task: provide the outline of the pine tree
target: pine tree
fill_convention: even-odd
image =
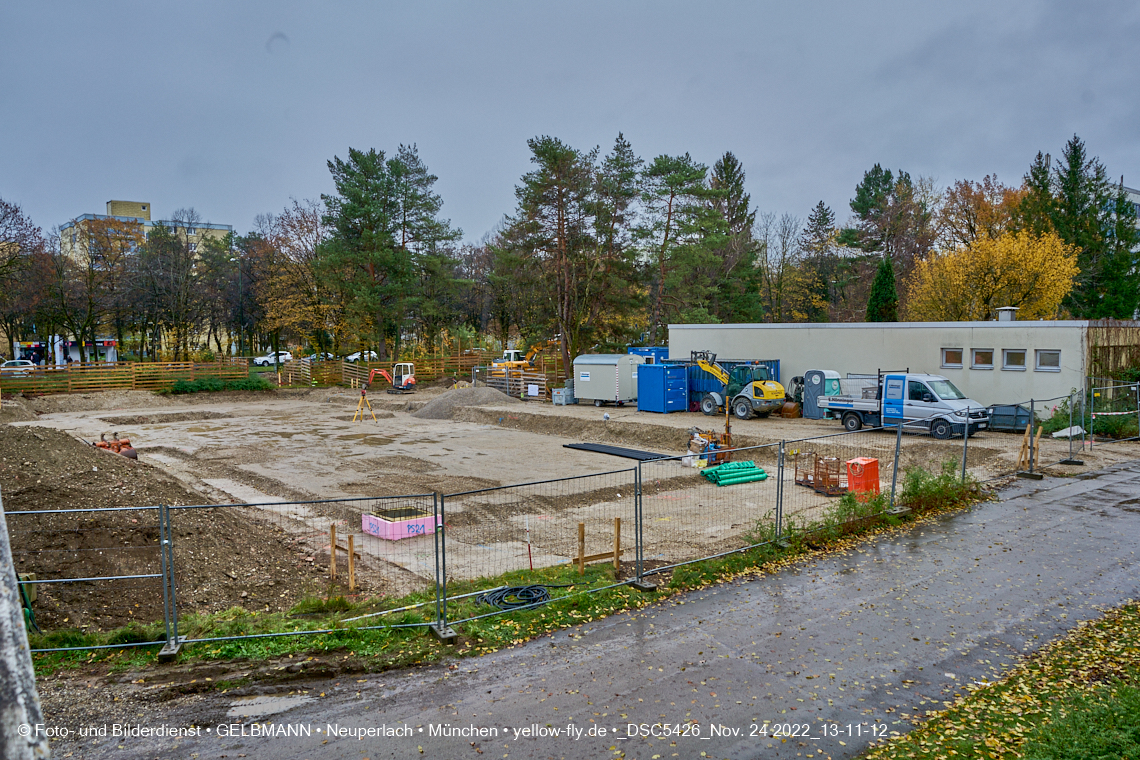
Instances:
[[[813,302],[818,303],[820,307],[812,308],[809,316],[812,321],[827,321],[830,316],[828,306],[838,300],[838,294],[832,286],[833,282],[839,279],[842,262],[835,253],[837,233],[835,226],[835,215],[824,202],[820,201],[812,210],[800,236],[799,244],[803,254],[806,272],[813,295]]]
[[[890,257],[885,255],[881,261],[872,284],[869,297],[865,321],[870,322],[898,322],[898,300],[895,283],[894,270]]]
[[[1136,213],[1121,183],[1115,186],[1108,179],[1106,169],[1097,158],[1089,158],[1083,141],[1075,134],[1065,146],[1062,158],[1051,170],[1049,158],[1039,153],[1025,177],[1027,193],[1019,208],[1019,222],[1022,228],[1037,234],[1053,231],[1066,243],[1077,249],[1079,273],[1074,287],[1063,304],[1077,318],[1131,318],[1140,304],[1140,234],[1135,227]]]

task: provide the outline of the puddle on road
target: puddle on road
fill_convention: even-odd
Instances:
[[[241,697],[234,699],[226,717],[237,718],[259,717],[277,714],[314,701],[312,697],[301,695],[292,695],[288,696],[259,696]]]

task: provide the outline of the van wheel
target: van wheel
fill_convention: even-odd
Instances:
[[[844,428],[849,432],[853,432],[862,429],[862,421],[859,415],[853,413],[849,413],[844,415],[842,420]]]
[[[597,407],[602,407],[604,403],[603,400],[599,399],[595,399],[593,404]]]
[[[749,419],[752,415],[752,404],[746,399],[741,399],[736,402],[733,407],[734,414],[738,419],[745,420]]]
[[[952,425],[947,421],[942,419],[938,419],[931,423],[931,433],[934,438],[941,440],[950,439],[952,432]]]
[[[714,398],[711,394],[707,394],[700,400],[700,409],[703,414],[711,416],[717,413],[718,406]]]

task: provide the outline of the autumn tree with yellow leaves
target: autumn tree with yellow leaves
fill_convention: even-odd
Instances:
[[[907,321],[967,321],[992,319],[998,307],[1019,307],[1019,318],[1056,318],[1062,301],[1070,292],[1078,272],[1076,251],[1053,233],[1036,236],[1026,231],[1003,234],[995,238],[983,236],[966,246],[932,254],[917,264],[908,282]]]

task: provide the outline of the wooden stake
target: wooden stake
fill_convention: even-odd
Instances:
[[[616,579],[616,574],[620,572],[621,540],[620,542],[621,532],[621,517],[614,517],[614,538],[613,563]]]
[[[350,592],[353,592],[355,587],[354,564],[354,535],[350,533],[347,538],[348,548],[348,588]]]
[[[1039,426],[1035,435],[1033,452],[1034,466],[1039,468],[1040,448],[1039,442],[1043,431],[1043,427]]]
[[[330,580],[336,580],[336,528],[335,523],[330,523]]]
[[[585,558],[585,523],[578,523],[578,556],[579,574],[584,576]]]

